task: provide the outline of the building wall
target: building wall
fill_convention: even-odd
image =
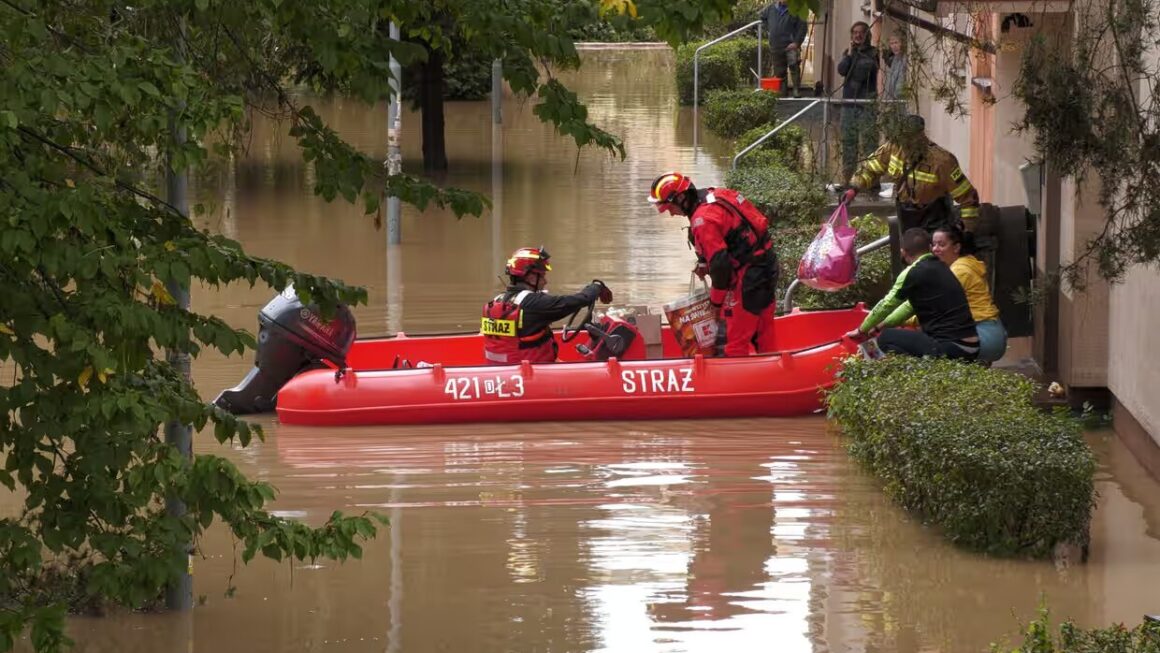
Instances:
[[[1009,49],[1002,49],[994,58],[994,96],[999,99],[994,106],[994,153],[990,202],[998,206],[1028,205],[1029,201],[1019,168],[1025,163],[1037,158],[1032,139],[1024,134],[1015,133],[1014,128],[1023,117],[1023,105],[1011,94],[1019,75],[1023,47]],[[1032,207],[1033,212],[1038,212],[1040,207]]]
[[[972,116],[961,112],[947,113],[945,102],[933,97],[929,87],[924,87],[922,75],[916,81],[918,85],[919,111],[926,120],[927,134],[931,139],[955,155],[964,171],[970,171],[971,160]],[[950,62],[938,56],[939,48],[935,45],[936,39],[930,33],[915,27],[910,27],[917,48],[926,53],[931,59],[929,75],[933,77],[942,77],[955,73],[970,77],[970,62]],[[970,107],[972,99],[971,88],[963,88],[958,99],[961,106]],[[955,21],[954,29],[965,30],[965,21]],[[952,22],[947,20],[945,25],[951,28]]]
[[[977,186],[986,186],[989,192],[984,200],[999,206],[1030,205],[1020,169],[1026,162],[1039,160],[1032,136],[1014,131],[1023,116],[1023,105],[1014,95],[1015,85],[1019,78],[1022,57],[1026,45],[1036,34],[1055,35],[1068,28],[1065,13],[1027,13],[1034,26],[1022,29],[1014,28],[1003,34],[1000,28],[1001,14],[992,14],[990,22],[992,39],[998,43],[998,53],[988,56],[994,101],[990,103],[993,113],[992,133],[993,153],[989,180],[977,182]],[[1033,212],[1037,212],[1039,207],[1032,207]]]
[[[1094,272],[1088,273],[1086,288],[1078,290],[1064,284],[1060,291],[1059,340],[1059,373],[1062,382],[1071,387],[1098,388],[1107,386],[1109,314],[1109,288],[1107,283],[1099,279]],[[1073,179],[1063,180],[1059,220],[1060,224],[1060,263],[1065,266],[1079,257],[1087,243],[1104,225],[1106,215],[1096,201],[1097,183],[1090,179],[1082,184]]]
[[[1160,351],[1157,347],[1156,325],[1160,323],[1160,273],[1157,269],[1138,266],[1129,271],[1123,282],[1112,287],[1109,304],[1109,351],[1107,385],[1115,396],[1153,438],[1160,444],[1160,364]]]
[[[1154,441],[1160,444],[1160,364],[1160,351],[1155,346],[1156,325],[1160,323],[1160,269],[1137,266],[1129,270],[1123,282],[1112,287],[1109,305],[1109,359],[1108,386],[1117,399]],[[1155,46],[1150,53],[1152,67],[1160,65],[1160,46]],[[1140,89],[1143,96],[1151,92],[1150,80],[1142,80]]]

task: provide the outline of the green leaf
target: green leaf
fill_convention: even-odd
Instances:
[[[138,88],[145,92],[146,94],[156,98],[160,97],[161,94],[157,87],[152,83],[148,81],[143,81],[138,84]]]

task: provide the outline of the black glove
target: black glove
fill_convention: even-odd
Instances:
[[[593,284],[599,286],[599,292],[598,299],[604,304],[608,304],[612,302],[613,298],[613,293],[601,280],[593,280]]]

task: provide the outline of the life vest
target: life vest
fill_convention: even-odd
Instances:
[[[483,307],[480,333],[484,338],[484,356],[488,364],[497,365],[513,364],[525,360],[536,362],[553,362],[556,357],[556,348],[550,327],[546,325],[538,330],[530,333],[523,332],[523,310],[519,304],[532,293],[531,289],[516,292],[508,292],[498,295]]]
[[[763,261],[773,249],[768,229],[768,220],[755,206],[736,191],[725,188],[708,188],[702,196],[702,204],[714,204],[723,208],[735,218],[736,222],[726,233],[724,237],[727,252],[734,261],[735,269]],[[689,233],[690,243],[696,248],[690,228]]]

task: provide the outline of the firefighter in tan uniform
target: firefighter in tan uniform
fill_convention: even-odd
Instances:
[[[865,161],[849,181],[851,188],[846,191],[844,202],[852,201],[858,190],[867,190],[884,174],[894,180],[897,209],[902,232],[917,226],[931,232],[943,227],[958,226],[967,231],[973,231],[978,217],[979,205],[978,193],[963,172],[955,156],[926,137],[924,119],[916,115],[905,116],[897,139],[881,146]],[[954,216],[951,200],[959,205],[961,221]]]

